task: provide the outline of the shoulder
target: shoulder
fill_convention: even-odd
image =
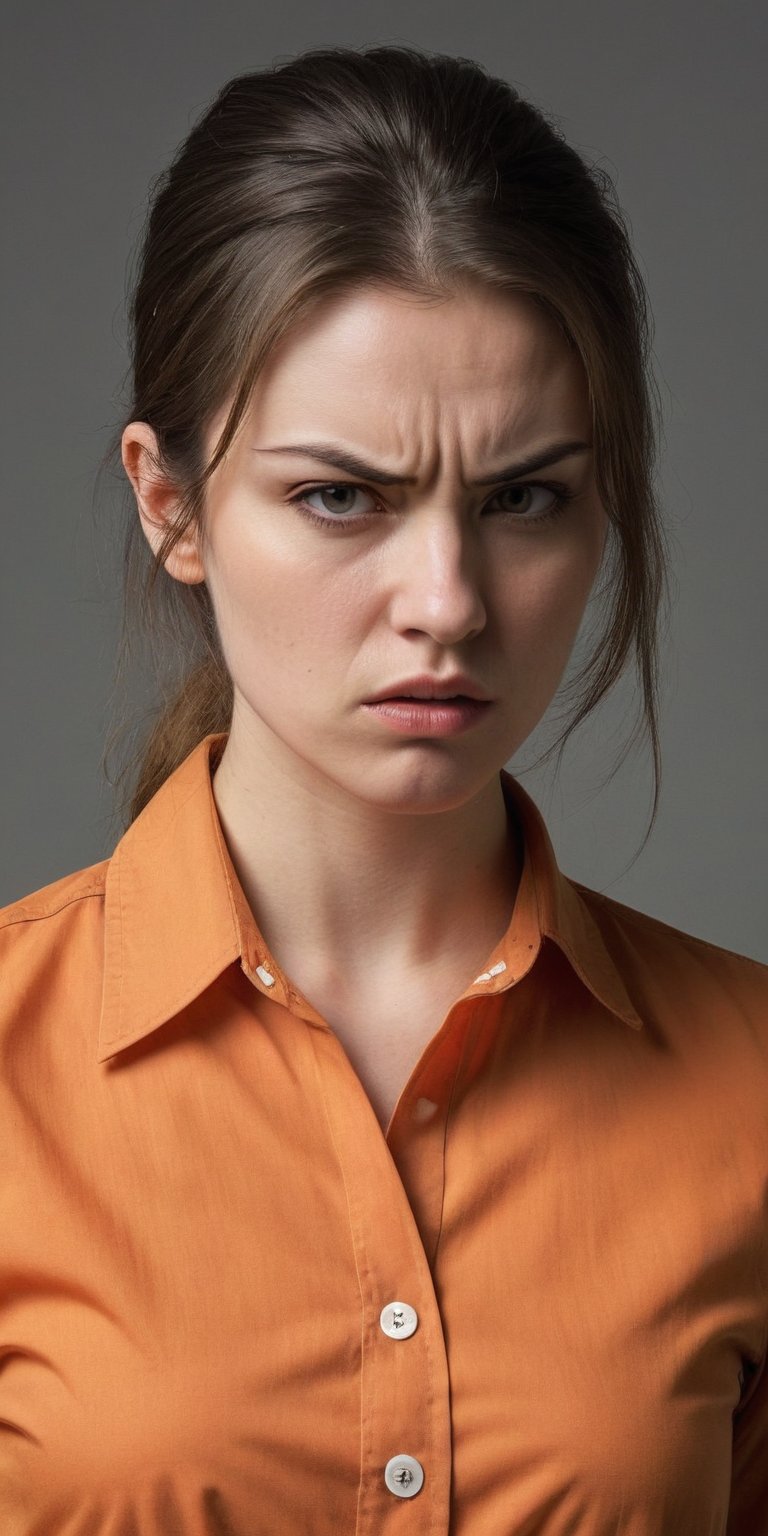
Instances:
[[[5,932],[27,924],[37,925],[37,933],[41,924],[45,925],[47,920],[55,918],[77,903],[103,900],[107,872],[110,860],[106,859],[68,874],[0,908],[0,942],[10,942],[13,937],[12,932]]]
[[[639,990],[649,1002],[654,998],[673,1010],[681,1004],[721,1005],[742,1015],[754,1015],[768,1031],[768,963],[712,942],[571,880],[599,929],[609,955],[635,993]]]
[[[641,910],[622,903],[571,879],[570,882],[590,908],[593,916],[606,929],[621,932],[640,946],[658,947],[662,951],[684,952],[701,962],[751,968],[768,979],[768,964],[736,950],[721,946],[662,920]]]
[[[101,965],[105,883],[110,860],[106,859],[68,874],[0,908],[0,974],[2,978],[1,1016],[15,1011],[20,1000],[49,995],[59,980],[66,978],[71,984],[78,962],[90,969]]]

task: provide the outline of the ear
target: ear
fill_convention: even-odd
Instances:
[[[122,462],[133,489],[143,530],[152,549],[156,553],[168,528],[178,512],[178,488],[158,471],[156,461],[159,457],[157,436],[147,422],[137,421],[129,424],[124,430],[121,441]],[[199,552],[196,530],[191,528],[174,547],[164,564],[168,574],[188,585],[205,581],[205,572]]]

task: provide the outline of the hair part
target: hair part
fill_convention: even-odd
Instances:
[[[556,323],[583,363],[589,392],[596,484],[609,521],[605,620],[583,668],[559,693],[575,709],[566,726],[535,766],[558,752],[558,769],[569,738],[634,661],[643,705],[634,731],[608,779],[612,778],[644,728],[653,754],[654,798],[644,846],[657,816],[661,779],[658,709],[660,613],[668,592],[668,554],[653,481],[661,414],[651,367],[651,318],[645,290],[611,178],[568,146],[556,122],[474,61],[390,45],[366,49],[328,48],[307,51],[277,67],[240,75],[224,86],[153,185],[129,307],[131,400],[101,462],[98,475],[120,459],[122,434],[130,421],[147,421],[158,436],[157,472],[178,487],[177,513],[154,554],[142,532],[131,491],[125,532],[122,629],[111,699],[119,695],[125,667],[142,639],[148,643],[159,702],[115,783],[127,784],[118,815],[124,829],[206,734],[230,730],[234,696],[206,583],[180,583],[163,568],[176,543],[193,526],[205,540],[205,491],[243,420],[261,369],[279,340],[321,300],[370,285],[435,300],[475,284],[532,298]],[[232,402],[216,447],[206,463],[205,433],[228,399]],[[131,725],[119,707],[101,766]]]

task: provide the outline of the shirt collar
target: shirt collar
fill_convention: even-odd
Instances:
[[[295,991],[270,954],[242,890],[222,833],[211,780],[229,734],[225,732],[208,734],[166,780],[122,836],[108,864],[105,889],[105,942],[103,992],[97,1060],[103,1061],[146,1036],[191,1003],[234,961],[240,961],[256,987],[275,1000],[289,1005],[297,1000]],[[489,969],[468,986],[465,996],[491,994],[508,988],[532,967],[545,936],[557,943],[587,987],[610,1011],[636,1029],[643,1027],[596,922],[576,886],[559,871],[550,839],[538,806],[506,769],[500,771],[506,804],[516,811],[526,853],[513,919],[490,958]]]

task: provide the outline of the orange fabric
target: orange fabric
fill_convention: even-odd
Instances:
[[[660,1536],[766,1536],[768,1526],[768,967],[690,936],[564,877],[535,803],[504,769],[502,787],[523,831],[526,862],[510,930],[446,1016],[403,1089],[385,1136],[340,1041],[269,954],[234,872],[216,811],[209,774],[226,735],[208,736],[161,788],[107,860],[54,882],[0,912],[0,1531],[3,1536]],[[404,1455],[420,1463],[424,1483],[412,1497],[385,1482],[387,1462]],[[410,1336],[385,1333],[379,1315],[393,1301],[417,1313]]]

